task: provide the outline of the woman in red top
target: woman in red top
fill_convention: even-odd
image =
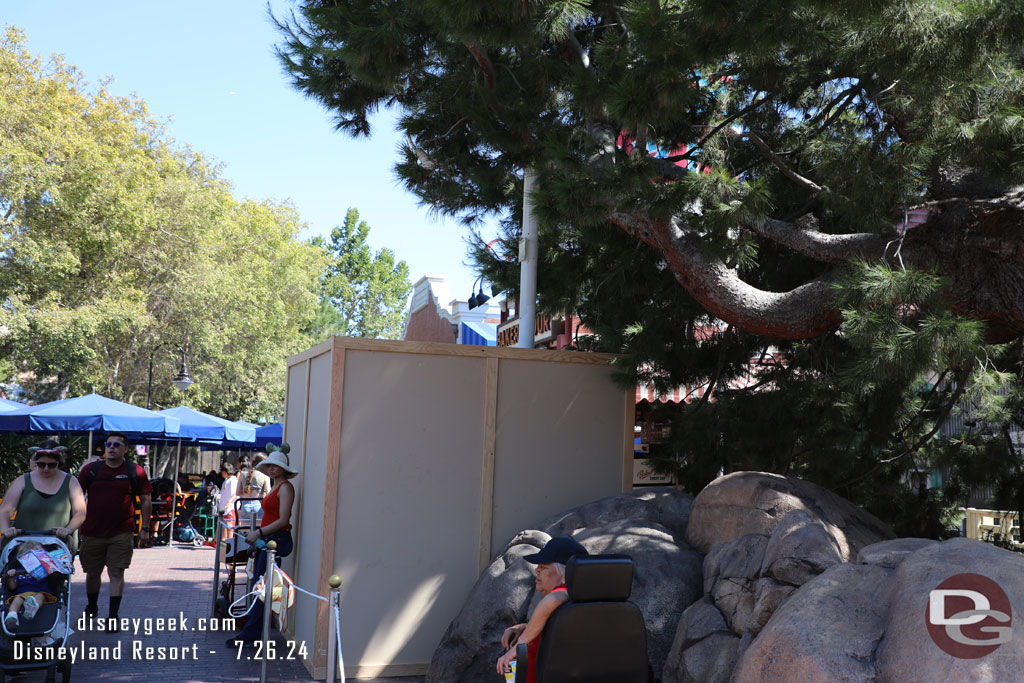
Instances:
[[[260,528],[247,534],[245,539],[248,544],[258,549],[254,564],[254,577],[265,576],[267,559],[265,542],[276,541],[275,561],[280,565],[280,559],[291,554],[293,547],[290,521],[295,494],[294,488],[289,480],[299,473],[290,463],[286,444],[282,444],[282,449],[273,451],[268,458],[257,465],[256,469],[270,477],[273,482],[272,492],[261,501],[263,514]],[[250,647],[260,638],[265,607],[262,600],[257,599],[248,615],[245,625],[239,633],[227,641],[228,646],[237,647],[241,640],[243,646]]]
[[[523,560],[538,565],[534,572],[536,589],[544,596],[534,610],[527,623],[514,625],[503,632],[501,643],[506,652],[497,661],[497,673],[502,674],[510,670],[510,665],[516,658],[517,644],[528,644],[528,662],[527,683],[536,683],[536,657],[541,634],[550,615],[560,606],[568,600],[568,593],[565,584],[565,566],[573,555],[588,555],[587,550],[575,540],[564,535],[549,540],[540,552],[524,556]]]

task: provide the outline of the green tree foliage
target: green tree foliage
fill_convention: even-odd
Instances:
[[[934,534],[942,514],[977,480],[996,482],[1009,496],[1023,493],[1020,458],[1004,436],[1010,422],[1020,420],[1019,377],[1024,319],[1021,183],[1024,178],[1024,5],[1015,0],[968,1],[672,0],[662,2],[550,0],[520,2],[350,0],[331,4],[306,0],[283,25],[280,53],[298,88],[327,107],[345,134],[370,135],[372,114],[383,106],[399,109],[406,140],[396,164],[397,175],[426,205],[470,223],[492,214],[503,220],[505,253],[493,255],[480,243],[476,253],[484,276],[515,294],[517,272],[501,258],[516,253],[524,168],[537,174],[535,201],[540,219],[540,308],[549,312],[576,310],[597,334],[589,346],[625,354],[625,373],[662,387],[707,385],[713,398],[682,408],[677,427],[680,477],[695,489],[723,470],[757,468],[810,477],[872,508],[905,531]],[[979,412],[976,431],[951,441],[938,428],[946,416]],[[950,475],[944,498],[918,484],[938,465]],[[898,228],[915,214],[925,222],[909,229]],[[740,382],[754,358],[756,376]]]
[[[403,260],[396,263],[394,252],[386,247],[373,254],[367,242],[370,228],[365,221],[361,221],[357,210],[351,207],[346,214],[344,224],[332,230],[329,242],[318,236],[312,240],[314,245],[326,251],[329,262],[321,281],[320,307],[314,326],[314,334],[320,339],[335,335],[372,338],[396,339],[401,336],[407,302],[411,289],[408,267]]]
[[[309,330],[316,308],[317,280],[324,264],[322,253],[298,238],[302,223],[292,207],[268,202],[234,200],[229,184],[201,153],[175,144],[139,99],[114,96],[102,86],[91,90],[80,73],[57,57],[44,61],[27,53],[19,31],[9,28],[0,43],[0,254],[0,351],[7,380],[20,382],[40,401],[93,391],[141,405],[146,403],[151,360],[154,408],[183,403],[231,418],[256,418],[281,414],[285,357],[311,344]],[[183,396],[170,387],[170,380],[180,368],[179,346],[187,351],[189,371],[199,381]]]

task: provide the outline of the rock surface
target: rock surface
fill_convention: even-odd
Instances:
[[[842,560],[851,561],[861,547],[894,537],[891,531],[877,518],[820,486],[806,481],[774,474],[755,472],[737,472],[718,478],[702,490],[691,506],[687,538],[691,546],[706,554],[715,544],[729,542],[747,534],[754,533],[770,536],[782,519],[792,510],[801,510],[820,522],[835,540]]]
[[[873,565],[841,564],[810,580],[782,605],[740,658],[733,675],[734,683],[759,683],[767,681],[876,681],[876,674],[873,664],[875,649],[884,632],[891,593],[886,587],[891,585],[893,570]]]
[[[744,472],[723,476],[704,489],[693,502],[687,534],[691,544],[705,550],[704,573],[704,598],[697,604],[709,603],[725,622],[729,634],[717,633],[715,641],[723,654],[712,652],[698,628],[701,622],[681,619],[665,669],[665,681],[701,681],[701,675],[728,681],[732,665],[744,657],[748,647],[758,642],[760,633],[799,588],[827,570],[855,558],[860,548],[891,539],[893,534],[879,520],[819,486],[803,481],[771,474]]]
[[[795,591],[740,656],[733,674],[734,683],[769,681],[912,681],[995,682],[1019,680],[1024,669],[1024,642],[1016,636],[990,654],[974,659],[958,658],[946,653],[933,642],[925,624],[930,592],[949,577],[963,573],[983,574],[997,583],[1010,600],[1015,626],[1024,606],[1024,556],[960,537],[940,543],[921,539],[901,539],[867,553],[881,561],[869,564],[845,563],[833,566]]]
[[[1003,550],[989,544],[964,538],[955,538],[939,543],[929,544],[906,556],[896,569],[896,583],[888,616],[886,632],[877,654],[877,667],[883,680],[894,681],[1019,681],[1024,677],[1024,643],[1021,626],[1024,615],[1024,555]],[[996,582],[1009,599],[1012,612],[1012,639],[992,653],[979,659],[957,659],[940,650],[930,639],[924,617],[930,591],[947,578],[960,573],[980,574]],[[987,633],[976,637],[991,638]]]
[[[736,653],[740,638],[733,635],[724,617],[708,595],[688,607],[680,620],[678,631],[683,636],[676,639],[665,663],[662,683],[728,683],[736,660]]]
[[[540,529],[519,533],[478,580],[459,615],[452,621],[433,657],[426,676],[426,683],[474,683],[496,679],[494,665],[501,653],[500,638],[506,626],[524,622],[540,597],[534,589],[533,566],[521,558],[534,552],[552,536],[571,535],[593,554],[624,553],[634,557],[634,581],[630,600],[640,606],[647,627],[649,657],[657,670],[666,659],[682,612],[702,594],[702,557],[684,541],[691,497],[669,488],[639,490],[602,499],[544,520]]]
[[[927,546],[939,543],[934,540],[918,538],[899,538],[866,546],[859,551],[856,559],[856,563],[867,564],[878,564],[889,567],[896,567],[910,554]]]

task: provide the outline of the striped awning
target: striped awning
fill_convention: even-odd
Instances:
[[[709,389],[710,383],[705,382],[697,385],[681,385],[674,387],[666,392],[659,392],[653,383],[638,383],[636,389],[636,403],[643,401],[667,403],[689,403],[700,400]],[[783,362],[780,353],[770,353],[765,355],[763,359],[753,359],[748,366],[748,371],[726,382],[726,388],[736,390],[754,387],[761,382],[760,376],[763,371],[776,364]],[[757,386],[756,390],[770,390],[775,387],[770,382]]]
[[[469,345],[492,346],[496,346],[497,332],[496,325],[476,322],[462,322],[461,327],[460,344]]]

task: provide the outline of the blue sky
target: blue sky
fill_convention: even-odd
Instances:
[[[109,88],[117,94],[135,94],[146,101],[153,116],[166,122],[171,135],[223,164],[223,175],[234,184],[236,197],[290,199],[309,226],[306,235],[325,234],[342,221],[348,207],[356,207],[370,226],[372,248],[388,247],[409,264],[412,281],[428,273],[448,276],[452,296],[467,297],[475,275],[465,263],[465,229],[453,222],[438,219],[399,186],[392,171],[398,139],[391,114],[377,116],[374,138],[354,140],[335,131],[326,111],[291,88],[272,51],[279,34],[268,18],[266,4],[257,0],[178,0],[174,2],[106,0],[95,2],[60,0],[0,0],[0,24],[17,26],[25,31],[29,50],[39,54],[63,53],[67,62],[78,66],[92,85],[111,77]],[[292,5],[285,0],[270,3],[279,17]]]

